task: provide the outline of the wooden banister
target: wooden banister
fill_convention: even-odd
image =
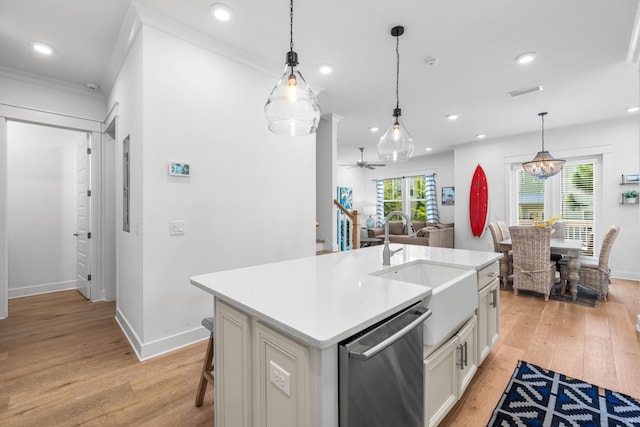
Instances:
[[[360,226],[358,222],[358,211],[354,210],[351,212],[342,205],[341,203],[334,199],[333,201],[336,206],[352,221],[352,241],[353,249],[357,249],[360,248]]]

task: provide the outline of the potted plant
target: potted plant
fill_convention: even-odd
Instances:
[[[624,198],[626,199],[625,203],[629,204],[633,204],[636,203],[636,200],[638,196],[638,191],[632,190],[631,191],[627,191],[623,193]]]

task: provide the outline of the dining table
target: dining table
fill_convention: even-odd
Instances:
[[[575,301],[577,298],[577,286],[579,279],[579,271],[580,265],[579,258],[582,250],[583,244],[582,240],[576,239],[550,238],[551,253],[554,254],[566,255],[568,258],[568,269],[571,299]],[[509,265],[510,261],[508,252],[512,249],[512,244],[511,239],[507,239],[498,243],[499,251],[503,252],[503,257],[500,261],[501,272],[504,284],[508,283]],[[564,285],[561,292],[564,294]]]

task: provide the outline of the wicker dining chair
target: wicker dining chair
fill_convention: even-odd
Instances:
[[[505,222],[499,221],[496,223],[501,231],[502,236],[502,240],[505,240],[511,238],[509,227]]]
[[[599,257],[581,256],[577,259],[580,263],[579,273],[579,283],[588,288],[593,290],[598,293],[601,300],[606,301],[610,282],[610,270],[608,263],[612,247],[619,233],[620,229],[619,225],[611,225],[605,234],[600,251]],[[569,280],[568,259],[563,258],[560,262],[561,272],[561,279],[563,284]]]
[[[532,226],[513,226],[509,228],[512,242],[514,276],[513,283],[514,294],[518,295],[518,290],[527,290],[543,294],[546,302],[555,283],[555,263],[550,260],[551,251],[550,246],[551,229]]]
[[[504,240],[502,233],[497,223],[489,223],[488,227],[491,233],[493,241],[494,252],[500,252],[499,248],[498,243]]]

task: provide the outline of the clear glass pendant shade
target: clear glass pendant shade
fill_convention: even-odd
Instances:
[[[287,65],[281,77],[271,92],[264,107],[265,116],[270,131],[278,135],[295,136],[308,135],[316,132],[320,118],[320,108],[313,92],[297,68]]]
[[[414,143],[413,139],[406,128],[400,116],[394,117],[382,136],[378,145],[378,156],[380,160],[394,163],[407,161],[412,157],[414,149]]]

